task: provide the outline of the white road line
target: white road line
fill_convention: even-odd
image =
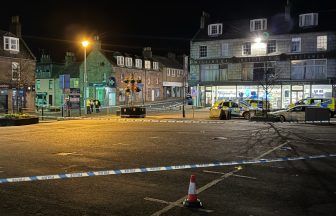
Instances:
[[[220,182],[226,178],[230,177],[231,176],[236,172],[240,171],[242,169],[237,169],[225,174],[219,178],[212,181],[202,187],[197,190],[197,194],[198,194],[204,191]],[[151,216],[159,216],[164,213],[175,207],[176,205],[182,203],[186,197],[187,196],[185,196],[181,198],[174,202],[173,203],[175,204],[170,204],[164,208],[152,214]],[[287,141],[280,145],[279,145],[255,158],[253,159],[257,160],[260,159],[266,155],[271,153],[272,152],[285,145],[290,141]]]
[[[143,198],[148,201],[150,201],[164,204],[173,205],[177,207],[179,207],[183,208],[184,206],[180,203],[169,202],[164,200],[157,199],[148,197]],[[211,210],[199,208],[200,209],[194,209],[198,211],[210,213],[214,211],[212,210]]]
[[[250,179],[257,180],[257,178],[248,176],[242,175],[233,174],[233,176],[237,177]]]

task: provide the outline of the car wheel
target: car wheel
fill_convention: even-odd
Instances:
[[[331,111],[330,114],[330,118],[333,118],[335,114],[336,113]]]
[[[249,112],[245,112],[243,115],[244,119],[249,120],[250,118],[250,113]]]
[[[284,116],[281,115],[279,119],[280,119],[280,122],[285,122],[286,121]]]

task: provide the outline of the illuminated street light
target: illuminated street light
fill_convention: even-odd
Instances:
[[[258,37],[256,38],[255,39],[256,44],[257,43],[261,43],[261,39],[262,38]]]
[[[87,86],[87,74],[86,57],[86,49],[89,44],[89,41],[85,40],[81,42],[83,47],[84,47],[84,70],[83,81],[84,87],[83,85],[84,89],[83,87],[84,92],[83,97],[84,95],[84,113],[87,114],[88,114],[88,111],[86,106],[87,94],[86,96]]]

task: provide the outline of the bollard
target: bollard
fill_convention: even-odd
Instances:
[[[44,119],[44,110],[42,105],[42,122]]]
[[[194,106],[192,106],[193,118],[194,120]]]

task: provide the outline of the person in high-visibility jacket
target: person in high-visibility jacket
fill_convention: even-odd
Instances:
[[[91,114],[90,105],[90,99],[88,99],[90,98],[86,99],[86,104],[87,114]]]

